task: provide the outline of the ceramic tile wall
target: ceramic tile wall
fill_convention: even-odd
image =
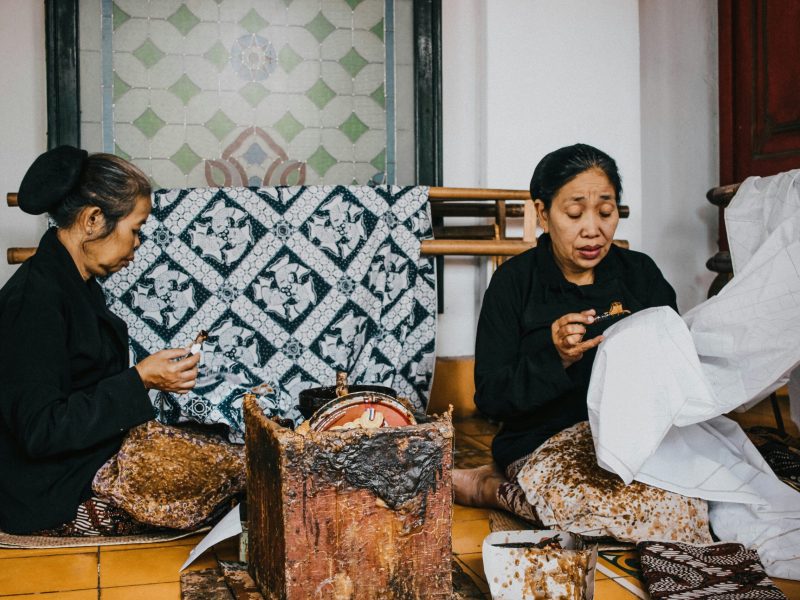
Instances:
[[[157,186],[260,185],[332,183],[359,184],[384,180],[395,146],[387,148],[386,37],[398,38],[395,82],[401,87],[395,121],[397,134],[388,136],[407,157],[396,181],[413,182],[407,167],[413,164],[413,120],[412,89],[411,0],[390,1],[396,28],[387,32],[384,0],[80,0],[82,143],[88,150],[109,150],[132,160],[151,176]],[[394,43],[387,54],[394,59]],[[401,29],[403,35],[386,36]]]

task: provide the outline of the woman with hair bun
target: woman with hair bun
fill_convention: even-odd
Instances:
[[[497,269],[484,296],[477,330],[475,360],[475,402],[482,413],[503,424],[492,445],[494,464],[474,469],[453,471],[456,502],[465,505],[499,507],[527,516],[513,489],[517,475],[532,453],[550,437],[588,418],[586,398],[594,358],[604,330],[627,314],[656,306],[669,306],[677,311],[675,292],[652,260],[644,254],[618,247],[612,243],[619,220],[618,208],[623,190],[616,162],[607,154],[587,144],[576,144],[550,152],[536,166],[529,186],[543,232],[534,248],[507,261]]]
[[[188,355],[185,348],[169,349],[152,354],[134,366],[130,366],[126,323],[108,310],[97,279],[127,267],[140,243],[139,232],[151,212],[151,187],[145,175],[131,163],[110,154],[92,154],[64,145],[39,156],[24,176],[18,195],[20,209],[31,214],[49,213],[57,226],[44,233],[35,255],[26,261],[0,290],[0,529],[18,535],[54,528],[73,535],[87,533],[75,524],[83,522],[93,534],[129,533],[142,527],[118,507],[93,497],[92,481],[99,468],[119,450],[124,436],[132,428],[156,416],[148,396],[148,388],[184,394],[194,387],[200,354]]]

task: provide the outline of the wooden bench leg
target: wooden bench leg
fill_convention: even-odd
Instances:
[[[770,396],[770,400],[775,418],[778,431],[781,436],[785,436],[786,432],[778,401],[777,395],[773,392]]]

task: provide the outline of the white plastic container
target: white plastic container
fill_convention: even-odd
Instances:
[[[594,596],[594,581],[597,556],[597,546],[584,547],[581,540],[571,533],[553,530],[528,531],[495,532],[486,537],[483,543],[483,561],[485,574],[494,600],[536,600],[558,598],[565,600],[592,600]],[[540,544],[548,538],[556,538],[559,547],[536,548],[535,544]]]

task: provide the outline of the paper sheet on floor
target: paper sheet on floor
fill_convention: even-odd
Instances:
[[[720,415],[741,407],[749,407],[791,379],[789,391],[800,391],[800,306],[800,170],[772,177],[747,179],[726,211],[726,223],[736,277],[717,295],[681,317],[665,307],[635,313],[607,330],[595,360],[587,401],[598,462],[627,481],[634,479],[676,492],[709,500],[712,529],[724,541],[735,541],[757,550],[769,575],[800,580],[800,494],[779,481],[738,425]],[[797,394],[792,401],[793,420],[799,420]]]
[[[242,533],[242,528],[240,514],[240,504],[234,506],[190,552],[186,560],[179,570],[182,571],[201,555],[209,548],[222,541],[229,538]]]

